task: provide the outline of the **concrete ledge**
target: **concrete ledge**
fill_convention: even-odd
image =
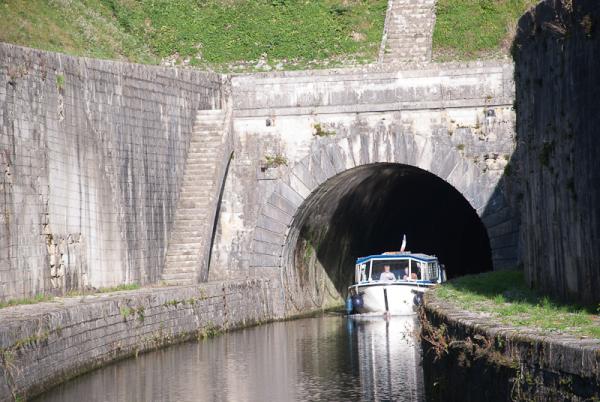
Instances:
[[[420,69],[390,69],[386,71],[378,71],[371,69],[347,69],[282,73],[260,74],[232,77],[234,118],[267,116],[378,112],[402,110],[423,110],[474,107],[494,107],[512,105],[514,97],[512,64],[490,63],[461,68],[457,65],[429,64]]]
[[[436,395],[445,400],[533,400],[560,400],[583,401],[600,399],[600,340],[561,334],[545,334],[532,329],[502,325],[483,313],[477,313],[461,310],[437,299],[429,293],[425,299],[423,314],[424,364],[426,374],[426,383],[434,388],[432,400],[437,400]]]
[[[26,399],[43,392],[51,387],[80,374],[119,359],[152,349],[220,331],[257,324],[279,318],[278,309],[273,302],[279,293],[274,293],[270,280],[248,280],[235,282],[211,282],[196,286],[149,288],[128,292],[62,299],[52,302],[13,307],[0,310],[0,401],[11,401],[18,398]]]
[[[297,116],[350,113],[376,113],[394,111],[409,111],[450,109],[473,108],[482,108],[484,104],[486,108],[494,108],[512,106],[513,102],[513,98],[495,98],[491,100],[484,98],[475,98],[473,99],[447,100],[441,101],[374,103],[357,104],[347,105],[323,106],[290,107],[256,108],[243,109],[234,111],[233,115],[235,119],[263,117],[288,116]]]

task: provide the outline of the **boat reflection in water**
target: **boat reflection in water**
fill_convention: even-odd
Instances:
[[[227,401],[417,401],[424,399],[423,392],[419,345],[415,340],[414,331],[418,324],[414,316],[393,316],[387,321],[381,316],[347,318],[337,314],[329,314],[320,317],[273,323],[224,334],[211,339],[172,346],[113,364],[74,379],[41,396],[39,400],[50,401]]]
[[[420,346],[416,332],[418,328],[418,319],[414,316],[396,316],[384,318],[380,315],[375,316],[363,315],[355,315],[347,319],[348,331],[355,336],[357,348],[357,355],[353,364],[359,368],[359,380],[361,384],[361,392],[363,400],[382,401],[388,400],[399,401],[417,401],[424,400],[424,388]]]

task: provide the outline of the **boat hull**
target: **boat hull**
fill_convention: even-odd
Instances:
[[[351,295],[362,295],[362,303],[354,308],[359,314],[373,313],[387,313],[393,315],[415,315],[422,295],[429,287],[425,285],[407,282],[395,283],[374,283],[354,285],[349,288]],[[387,308],[386,305],[386,296],[387,298]]]

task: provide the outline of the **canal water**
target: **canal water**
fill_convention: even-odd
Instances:
[[[424,392],[420,345],[415,334],[419,324],[415,317],[392,317],[386,321],[382,316],[366,318],[347,318],[340,315],[330,314],[319,317],[274,323],[227,333],[210,339],[176,345],[113,364],[79,377],[55,388],[38,399],[44,401],[276,401],[424,401]]]

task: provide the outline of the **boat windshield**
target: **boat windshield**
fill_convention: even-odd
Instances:
[[[409,260],[394,260],[391,261],[387,260],[384,261],[373,261],[373,265],[372,269],[371,278],[373,280],[385,280],[385,274],[383,279],[381,275],[385,272],[385,266],[390,266],[390,272],[394,274],[395,279],[400,280],[409,278]],[[417,274],[414,265],[412,271]]]

